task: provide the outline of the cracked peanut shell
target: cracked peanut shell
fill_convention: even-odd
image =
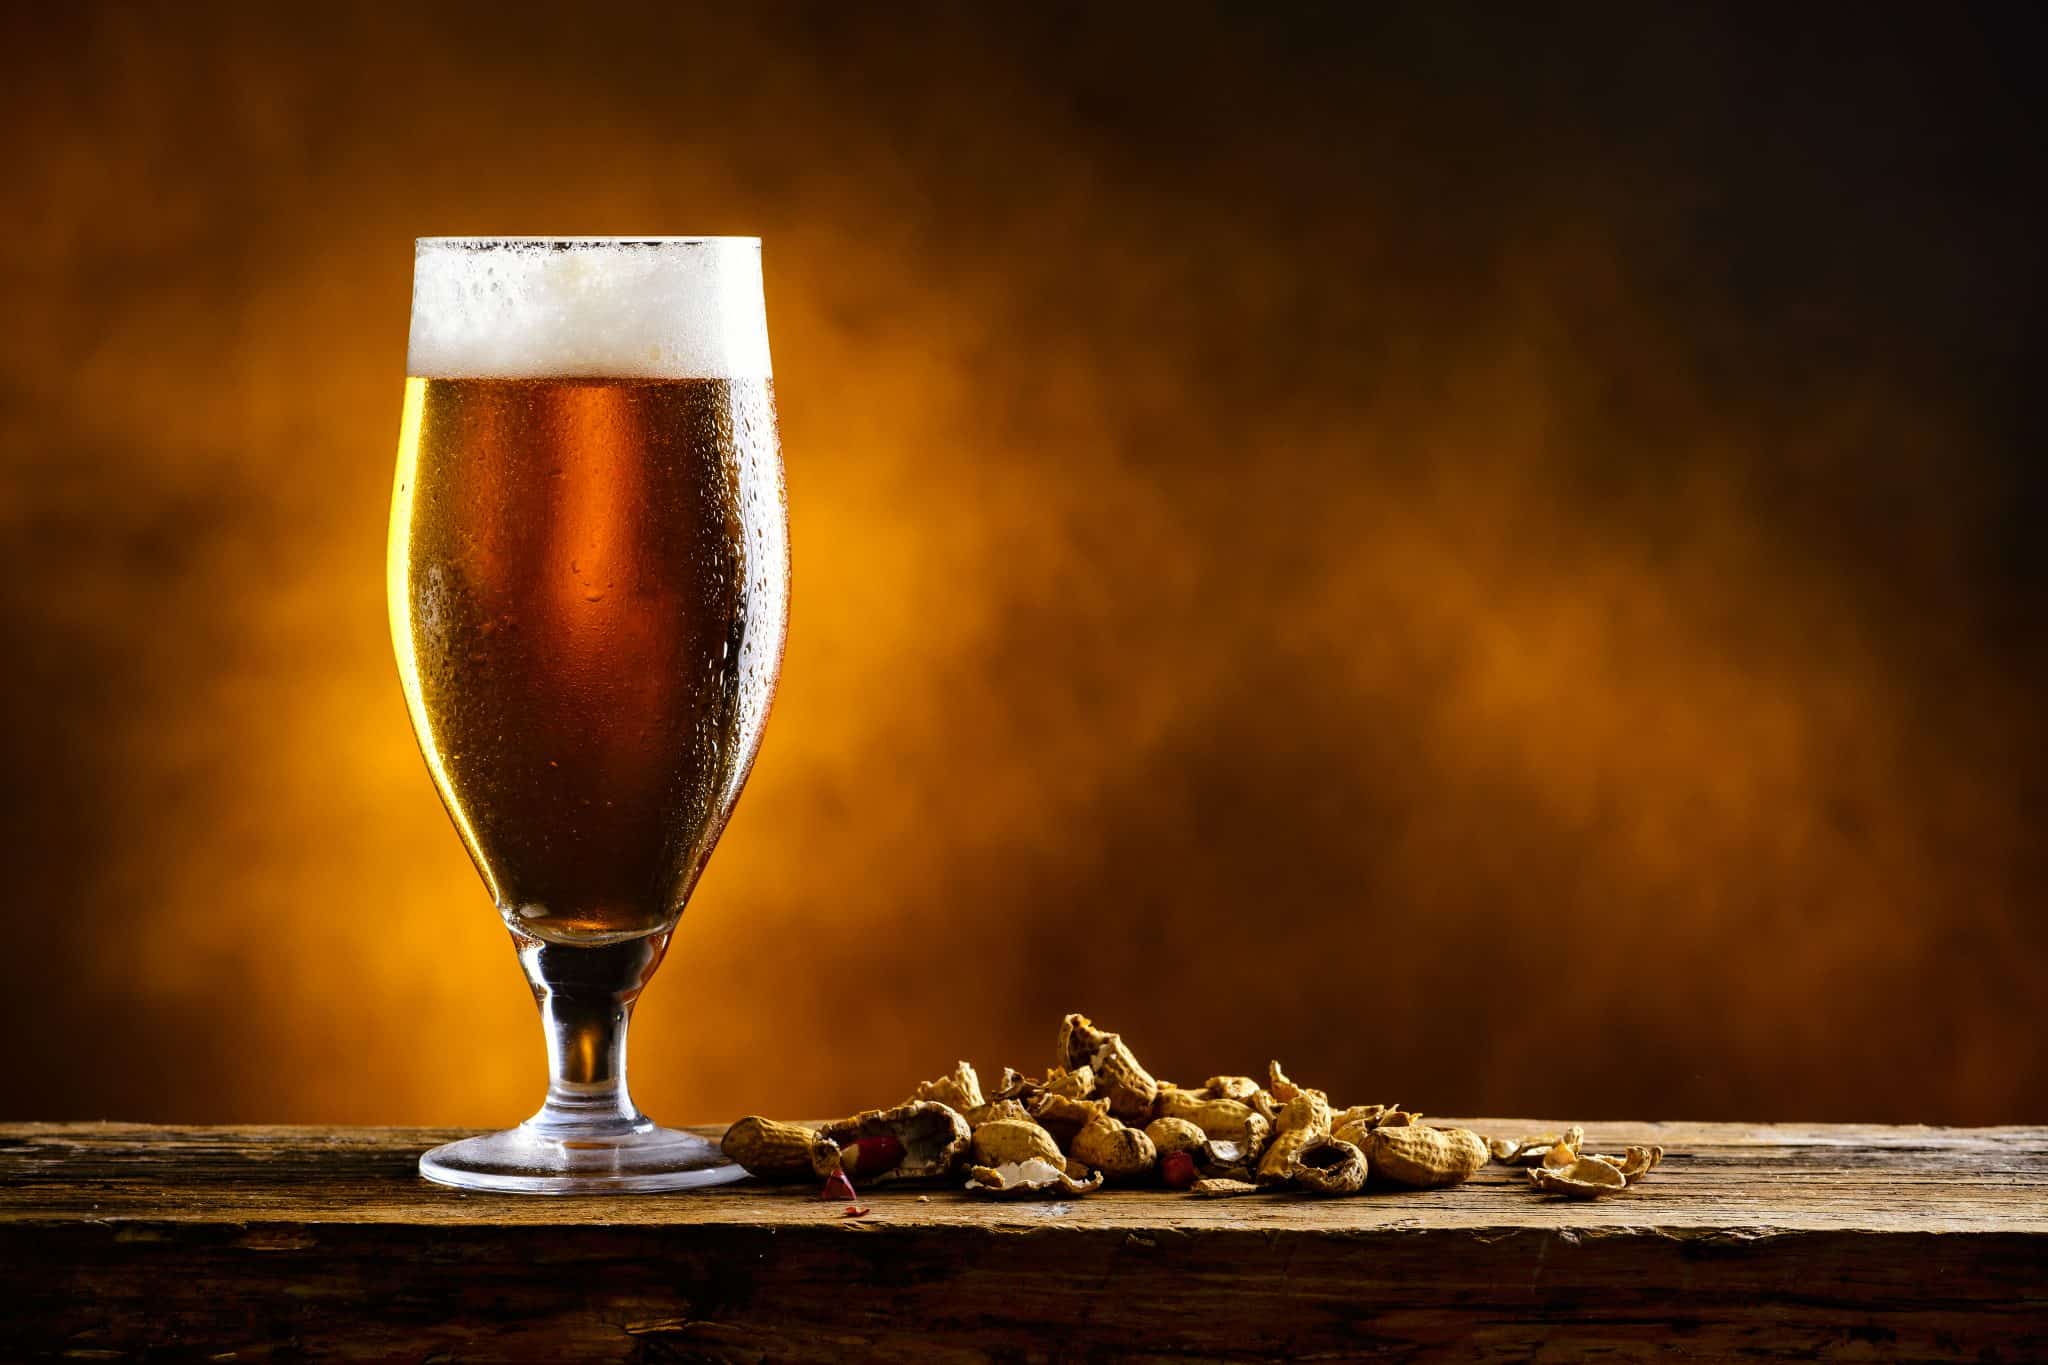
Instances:
[[[1056,1042],[1056,1055],[1060,1065],[1070,1070],[1091,1067],[1095,1078],[1095,1095],[1109,1100],[1111,1112],[1127,1122],[1143,1122],[1150,1118],[1159,1086],[1119,1035],[1096,1028],[1085,1015],[1069,1014],[1063,1018]]]
[[[1293,1171],[1294,1182],[1301,1188],[1314,1193],[1330,1195],[1356,1194],[1366,1183],[1368,1175],[1368,1159],[1357,1145],[1327,1136],[1318,1136],[1311,1139],[1296,1156]]]
[[[948,1105],[935,1101],[914,1100],[887,1110],[869,1110],[824,1126],[822,1135],[843,1146],[863,1137],[893,1135],[903,1144],[904,1160],[891,1170],[869,1177],[869,1183],[946,1178],[955,1174],[965,1165],[972,1133],[965,1117]]]
[[[1018,1120],[1034,1122],[1029,1109],[1022,1101],[1013,1098],[994,1100],[966,1113],[971,1130],[987,1123],[1002,1120]]]
[[[1617,1167],[1592,1157],[1584,1157],[1559,1167],[1545,1166],[1534,1168],[1529,1172],[1532,1185],[1542,1191],[1579,1199],[1588,1199],[1625,1189],[1629,1182]]]
[[[983,1106],[986,1102],[978,1075],[974,1067],[967,1060],[960,1060],[952,1072],[935,1080],[919,1083],[911,1099],[919,1101],[933,1101],[945,1104],[964,1115]]]
[[[1327,1105],[1328,1097],[1326,1092],[1298,1085],[1286,1076],[1278,1060],[1270,1060],[1269,1066],[1267,1090],[1277,1102],[1284,1104],[1304,1093],[1311,1093],[1321,1096]]]
[[[1037,1096],[1028,1106],[1031,1116],[1052,1134],[1063,1148],[1070,1146],[1079,1131],[1098,1117],[1107,1113],[1108,1106],[1105,1100],[1087,1100],[1046,1092]]]
[[[1024,1161],[993,1166],[976,1165],[971,1168],[965,1188],[969,1194],[986,1197],[1018,1199],[1085,1195],[1101,1187],[1104,1177],[1100,1171],[1092,1171],[1082,1178],[1076,1178],[1064,1164],[1056,1164],[1041,1158],[1031,1158]]]
[[[1326,1099],[1319,1092],[1302,1090],[1277,1113],[1272,1139],[1259,1159],[1256,1170],[1259,1180],[1266,1183],[1283,1183],[1291,1179],[1296,1161],[1310,1141],[1329,1134],[1330,1109]]]
[[[1036,1092],[1059,1095],[1084,1101],[1094,1095],[1097,1087],[1097,1079],[1092,1067],[1085,1063],[1075,1068],[1057,1068],[1048,1074],[1045,1080],[1034,1087]]]
[[[1241,1103],[1246,1102],[1262,1088],[1260,1082],[1253,1077],[1241,1075],[1218,1075],[1207,1078],[1204,1088],[1208,1097],[1233,1100]]]

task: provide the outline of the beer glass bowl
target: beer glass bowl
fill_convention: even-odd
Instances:
[[[408,708],[430,776],[508,931],[539,1008],[547,1047],[548,1087],[542,1108],[517,1128],[435,1147],[419,1163],[427,1179],[470,1189],[547,1193],[671,1190],[734,1180],[742,1173],[702,1137],[654,1125],[627,1091],[627,1024],[738,798],[760,743],[780,668],[789,594],[787,527],[757,238],[424,238],[416,244],[412,318],[387,567],[391,629]]]

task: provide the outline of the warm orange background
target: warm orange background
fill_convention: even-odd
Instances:
[[[436,7],[433,15],[257,5],[55,14],[11,6],[5,32],[0,362],[0,738],[7,761],[6,1116],[499,1124],[537,1102],[540,1058],[531,1000],[414,750],[387,643],[380,564],[417,233],[738,231],[763,235],[792,510],[796,595],[783,688],[754,780],[640,1015],[635,1091],[661,1117],[820,1113],[891,1100],[958,1057],[1042,1067],[1061,1010],[1087,1009],[1178,1080],[1282,1057],[1301,1080],[1442,1112],[1980,1121],[2048,1119],[2044,789],[2040,425],[2020,345],[2040,313],[2038,227],[2022,206],[2042,130],[2011,35],[1969,28],[1697,30],[1630,17],[1477,25],[1424,6],[1341,28],[1341,7],[1261,20],[1251,9],[1057,10],[997,21],[911,9],[888,21],[753,7]]]

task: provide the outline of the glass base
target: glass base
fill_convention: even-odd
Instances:
[[[419,1160],[419,1173],[430,1181],[468,1190],[539,1194],[596,1194],[670,1191],[724,1184],[741,1179],[746,1173],[724,1156],[715,1143],[693,1134],[649,1125],[618,1131],[578,1134],[544,1131],[531,1125],[465,1139],[429,1150]]]

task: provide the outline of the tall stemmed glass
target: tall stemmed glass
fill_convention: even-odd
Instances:
[[[731,813],[758,749],[779,673],[789,596],[787,528],[757,240],[752,238],[429,238],[417,242],[408,370],[389,539],[388,598],[397,660],[414,727],[431,776],[511,936],[541,1012],[550,1065],[546,1103],[519,1128],[447,1144],[421,1157],[425,1177],[465,1188],[553,1193],[670,1189],[721,1182],[740,1175],[707,1140],[656,1126],[636,1109],[626,1085],[627,1022]]]

